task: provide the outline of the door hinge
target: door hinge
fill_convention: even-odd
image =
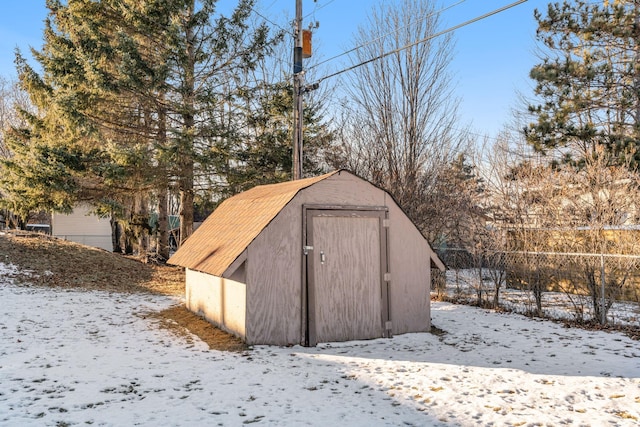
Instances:
[[[382,225],[384,228],[388,228],[390,226],[390,222],[388,218],[386,218],[382,220]]]
[[[384,280],[386,282],[390,282],[391,280],[391,274],[389,273],[384,273],[383,281]]]
[[[309,251],[313,250],[313,246],[303,246],[303,251],[304,255],[308,255]]]

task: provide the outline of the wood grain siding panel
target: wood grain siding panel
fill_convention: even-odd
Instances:
[[[332,175],[332,176],[322,181],[315,183],[312,187],[302,190],[299,196],[302,204],[312,204],[314,203],[326,205],[331,204],[352,206],[356,205],[367,206],[385,206],[385,193],[369,183],[351,174],[345,173]]]
[[[243,338],[246,336],[246,284],[228,279],[220,278],[221,283],[223,290],[223,303],[224,329],[234,334]]]
[[[246,334],[245,322],[246,312],[245,302],[246,298],[246,288],[245,284],[231,280],[188,269],[186,269],[186,281],[185,304],[190,311],[203,316],[206,320],[224,330],[244,339]]]
[[[317,216],[312,219],[313,238],[315,314],[315,329],[317,342],[344,341],[359,339],[377,338],[382,336],[381,310],[380,263],[380,220],[376,217],[327,217]]]
[[[294,200],[283,209],[252,243],[248,248],[247,275],[247,343],[252,344],[266,344],[279,345],[300,344],[302,340],[301,335],[301,307],[302,221],[301,206]]]
[[[301,190],[292,202],[302,211],[302,206],[320,205],[349,206],[385,206],[385,192],[349,172],[340,172],[318,182],[311,187]],[[306,311],[307,291],[305,287],[301,285],[302,300],[301,327],[301,340],[314,345],[315,337],[307,336],[307,322],[312,323],[313,319]],[[300,270],[300,284],[306,283],[303,278],[308,273],[304,270]],[[304,244],[302,238],[299,244],[301,249]]]
[[[389,268],[391,276],[390,291],[390,308],[394,335],[410,332],[428,331],[430,327],[430,258],[431,250],[427,242],[413,224],[393,201],[389,200],[388,204],[389,208]]]
[[[221,303],[221,288],[219,279],[213,276],[199,272],[190,269],[186,269],[185,274],[186,285],[185,294],[185,305],[191,311],[204,317],[210,322],[218,326],[223,324],[222,310]]]

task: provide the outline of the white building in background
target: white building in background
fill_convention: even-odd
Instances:
[[[101,218],[95,215],[90,214],[91,208],[87,205],[79,205],[74,208],[73,212],[69,214],[53,213],[51,219],[51,232],[52,236],[79,243],[104,249],[110,252],[113,251],[111,222],[108,218]]]

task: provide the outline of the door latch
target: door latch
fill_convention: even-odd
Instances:
[[[313,246],[303,246],[303,253],[304,255],[308,255],[309,251],[313,250]]]

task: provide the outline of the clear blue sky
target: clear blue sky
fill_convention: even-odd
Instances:
[[[546,10],[547,0],[530,0],[498,14],[455,31],[456,55],[451,69],[456,85],[456,94],[462,99],[461,110],[463,124],[470,123],[475,131],[481,134],[495,135],[510,118],[510,109],[517,105],[517,91],[529,94],[531,85],[528,73],[537,60],[534,54],[536,25],[533,16],[533,9]],[[303,15],[307,16],[303,25],[307,26],[311,20],[319,21],[320,26],[314,33],[314,54],[328,59],[348,49],[349,42],[358,25],[366,23],[366,14],[378,0],[303,0]],[[30,46],[38,48],[42,45],[43,22],[46,16],[45,0],[11,0],[3,2],[3,12],[0,16],[0,76],[15,77],[14,50],[17,46],[27,55]],[[510,4],[516,0],[467,0],[444,12],[442,19],[447,28],[451,27]],[[258,11],[267,18],[283,26],[288,26],[287,17],[294,16],[295,0],[259,0]],[[330,70],[338,70],[347,63],[344,57],[327,64]],[[220,0],[221,11],[236,2],[232,0]],[[457,4],[460,0],[442,0],[443,5]],[[382,0],[389,3],[396,0]]]

